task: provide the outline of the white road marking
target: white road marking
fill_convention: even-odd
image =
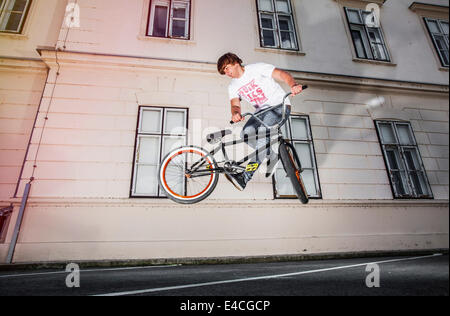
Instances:
[[[282,274],[262,276],[245,278],[228,280],[217,281],[174,286],[165,287],[121,292],[103,294],[95,295],[93,296],[115,296],[132,295],[141,294],[164,291],[183,289],[187,288],[207,286],[233,283],[251,281],[267,279],[301,275],[343,269],[364,266],[371,264],[379,264],[392,262],[396,262],[420,259],[439,256],[443,255],[439,253],[437,254],[415,257],[411,257],[399,259],[395,259],[372,262],[363,263],[351,265],[320,269],[297,272]]]
[[[162,268],[181,266],[178,264],[172,264],[174,265],[154,266],[130,267],[116,268],[98,269],[94,269],[80,270],[80,273],[89,272],[94,272],[115,271],[127,270],[140,269]],[[1,275],[0,274],[0,278],[12,278],[16,277],[37,276],[43,275],[58,274],[67,274],[70,272],[62,271],[56,271],[52,272],[30,273],[23,274]]]

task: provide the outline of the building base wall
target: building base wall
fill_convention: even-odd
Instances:
[[[226,201],[209,201],[191,206],[181,206],[166,200],[154,200],[151,205],[143,201],[63,201],[43,201],[29,200],[13,259],[13,263],[28,262],[118,260],[146,260],[168,258],[200,258],[302,255],[336,253],[401,251],[418,251],[430,249],[449,249],[449,214],[448,203],[435,201],[414,203],[390,201],[365,202],[359,201],[313,201],[305,206],[294,200],[284,201],[240,201],[239,205]],[[0,246],[0,261],[5,262],[13,229],[8,233],[7,242]],[[17,204],[12,219],[14,223],[19,208]]]

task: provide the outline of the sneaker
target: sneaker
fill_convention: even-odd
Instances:
[[[245,189],[247,181],[246,181],[244,176],[243,173],[235,174],[229,174],[225,173],[225,177],[239,190],[242,191]]]

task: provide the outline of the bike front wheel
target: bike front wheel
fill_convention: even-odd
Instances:
[[[280,144],[279,151],[280,157],[284,168],[291,182],[295,192],[300,201],[304,204],[308,203],[309,200],[306,189],[301,176],[301,165],[297,155],[293,146],[285,141]]]
[[[167,154],[160,165],[158,178],[160,186],[164,191],[168,198],[178,203],[189,204],[200,202],[211,194],[215,188],[218,182],[219,174],[216,170],[217,164],[213,157],[211,157],[207,151],[199,147],[191,146],[185,146],[176,149]]]

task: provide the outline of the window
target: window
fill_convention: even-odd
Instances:
[[[390,61],[389,55],[385,43],[384,39],[375,14],[369,11],[365,11],[358,9],[345,8],[348,23],[357,58],[384,61]]]
[[[186,145],[187,139],[187,121],[188,109],[153,107],[140,107],[139,112],[133,173],[133,177],[131,191],[131,196],[136,197],[160,197],[165,195],[160,190],[158,183],[158,170],[160,162],[170,150],[180,146]]]
[[[298,47],[290,0],[258,0],[257,2],[259,21],[261,46],[264,47],[276,48],[292,50],[298,50]]]
[[[395,198],[433,198],[432,194],[421,158],[410,123],[406,122],[386,121],[375,121],[385,161],[393,192]]]
[[[321,194],[317,168],[313,143],[309,120],[309,116],[291,115],[289,119],[283,128],[283,134],[286,139],[290,139],[296,150],[304,170],[301,174],[309,197],[314,198],[321,198]],[[280,162],[274,175],[274,184],[275,196],[276,198],[285,197],[296,197],[291,183],[284,170],[281,162]]]
[[[151,0],[150,5],[150,12],[147,32],[147,36],[171,38],[189,39],[189,34],[190,0]]]
[[[14,207],[10,206],[8,207],[7,207],[0,209],[0,243],[2,243],[5,241],[6,237],[7,228],[9,223],[9,219]]]
[[[0,0],[0,32],[17,33],[21,33],[24,23],[31,1],[32,0]]]
[[[441,20],[428,18],[424,18],[428,30],[431,37],[436,50],[439,56],[442,66],[449,67],[449,25],[448,21]]]

